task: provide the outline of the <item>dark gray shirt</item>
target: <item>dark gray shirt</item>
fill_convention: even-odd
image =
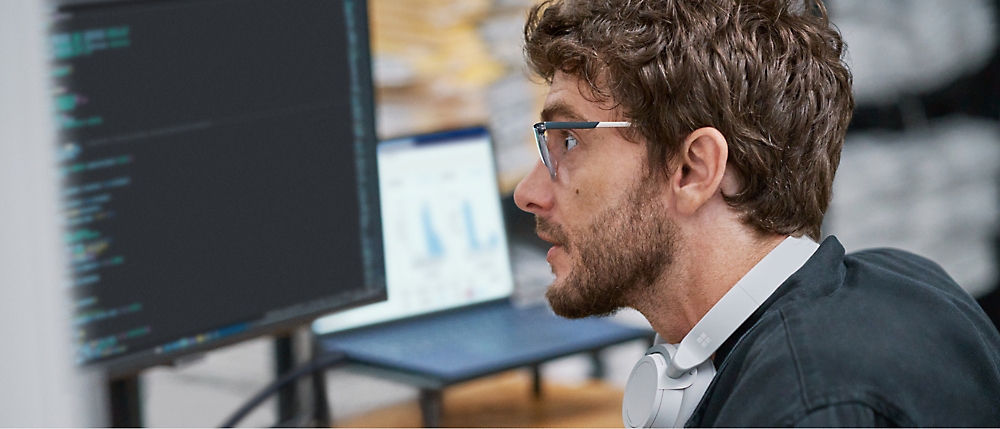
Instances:
[[[837,238],[828,237],[805,265],[792,275],[714,355],[718,373],[687,425],[736,427],[761,426],[841,427],[852,426],[1000,426],[1000,334],[976,302],[937,265],[921,257],[898,250],[876,249],[846,255]]]

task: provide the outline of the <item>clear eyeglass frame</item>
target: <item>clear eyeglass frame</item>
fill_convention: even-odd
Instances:
[[[545,165],[550,175],[551,180],[555,181],[557,176],[557,160],[553,158],[549,148],[546,136],[546,130],[555,130],[607,128],[623,128],[630,127],[632,123],[626,122],[572,122],[544,121],[533,124],[533,129],[538,149],[543,165]]]

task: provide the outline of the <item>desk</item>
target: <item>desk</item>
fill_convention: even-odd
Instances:
[[[551,382],[542,381],[542,394],[536,398],[533,392],[533,378],[530,371],[516,370],[455,385],[443,391],[443,408],[440,423],[444,427],[622,427],[621,406],[623,391],[602,381],[594,380],[578,385],[569,386]],[[391,406],[335,423],[335,427],[421,427],[423,420],[420,406],[416,400]]]
[[[538,365],[555,359],[581,353],[589,353],[595,357],[603,348],[634,340],[652,341],[653,333],[650,329],[625,326],[600,318],[570,320],[558,317],[545,306],[515,307],[505,300],[410,320],[324,335],[318,339],[319,349],[346,353],[350,363],[346,369],[415,386],[420,389],[420,405],[427,428],[441,425],[443,393],[447,387],[518,368],[532,368],[535,375],[533,383],[539,384]],[[595,377],[602,376],[601,365],[595,365]]]

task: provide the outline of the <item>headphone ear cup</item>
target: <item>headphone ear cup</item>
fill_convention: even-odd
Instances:
[[[633,428],[644,427],[681,427],[690,418],[715,375],[715,369],[711,360],[707,360],[689,372],[676,379],[666,376],[669,360],[676,351],[676,346],[669,344],[661,344],[653,347],[647,353],[634,367],[627,383],[623,400],[622,414],[625,427]]]
[[[651,352],[642,358],[634,367],[627,382],[622,406],[623,422],[625,427],[636,428],[663,427],[663,421],[670,419],[670,423],[675,420],[681,406],[683,395],[682,391],[665,389],[661,386],[660,379],[665,373],[667,366],[667,362],[663,355],[658,352]]]

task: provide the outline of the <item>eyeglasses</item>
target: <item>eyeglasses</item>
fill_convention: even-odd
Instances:
[[[537,122],[533,127],[540,157],[543,163],[547,168],[551,179],[555,181],[558,162],[562,156],[577,144],[576,139],[573,135],[565,132],[552,133],[547,137],[546,132],[550,130],[559,130],[605,128],[624,128],[632,125],[628,122]],[[554,147],[548,147],[551,140]]]

